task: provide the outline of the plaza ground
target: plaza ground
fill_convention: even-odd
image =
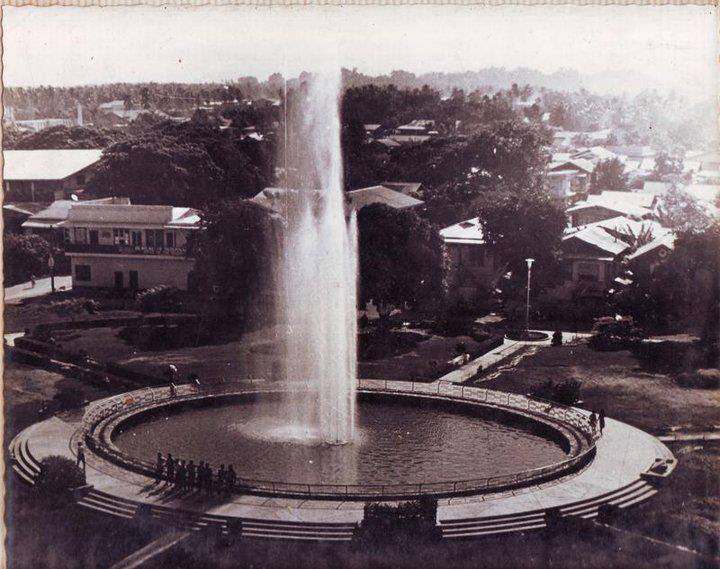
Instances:
[[[567,379],[576,379],[582,382],[581,391],[582,407],[597,410],[605,409],[607,415],[652,433],[659,433],[672,426],[682,426],[686,428],[711,428],[715,425],[720,425],[720,391],[687,388],[679,386],[670,375],[649,370],[647,364],[627,350],[608,352],[595,351],[583,343],[573,346],[539,348],[536,353],[524,356],[516,366],[501,372],[492,379],[482,382],[482,387],[526,394],[549,379],[557,383]]]
[[[410,567],[569,567],[577,567],[580,559],[585,567],[717,567],[717,563],[673,549],[652,547],[628,534],[606,536],[593,534],[547,537],[541,534],[465,543],[411,544],[362,548],[246,542],[227,548],[215,544],[212,538],[194,538],[152,562],[151,567]],[[656,434],[672,426],[704,430],[720,423],[720,391],[680,388],[668,374],[659,373],[628,351],[598,352],[583,345],[533,349],[512,368],[494,373],[482,387],[524,393],[550,378],[557,382],[570,378],[581,380],[583,408],[605,409],[608,415]],[[13,520],[8,544],[13,568],[107,566],[150,541],[154,534],[131,523],[98,517],[73,506],[48,514],[32,502],[31,494],[6,472],[9,494],[7,516]],[[720,491],[716,474],[720,469],[720,448],[717,443],[695,444],[672,445],[680,464],[661,492],[637,512],[631,512],[621,526],[637,533],[696,550],[706,556],[717,556],[720,531]],[[178,366],[182,375],[199,369],[205,377],[266,377],[272,373],[273,345],[267,331],[248,332],[238,339],[216,344],[172,350],[140,351],[119,337],[117,328],[97,328],[58,339],[74,350],[85,349],[99,358],[119,361],[137,369],[159,373],[168,362]],[[38,410],[62,388],[78,388],[87,401],[106,396],[110,392],[40,369],[10,362],[5,369],[6,438],[37,420]],[[39,322],[67,320],[67,314],[56,313],[52,307],[57,298],[33,298],[6,308],[10,324],[5,332],[20,331]],[[137,311],[102,311],[101,316],[131,316]],[[451,338],[439,349],[453,353],[457,339]]]

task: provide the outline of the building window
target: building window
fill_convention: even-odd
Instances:
[[[129,245],[129,229],[125,228],[113,228],[113,241],[115,245]]]
[[[595,263],[578,263],[578,280],[583,281],[591,281],[595,282],[599,281],[600,277],[600,266]]]
[[[148,247],[153,248],[164,248],[164,234],[163,230],[146,230],[146,242]]]
[[[131,233],[131,242],[132,246],[136,247],[140,247],[142,244],[142,232],[138,230],[133,230]]]
[[[87,228],[74,228],[74,242],[77,243],[83,244],[87,243]]]
[[[91,265],[75,265],[75,276],[77,281],[82,281],[87,282],[91,281]]]
[[[65,244],[71,243],[71,233],[69,228],[63,228],[62,231],[62,239]]]
[[[166,243],[167,248],[171,248],[175,247],[175,236],[173,232],[167,232],[165,235]]]

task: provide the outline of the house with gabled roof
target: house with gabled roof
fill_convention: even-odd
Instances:
[[[571,220],[571,226],[582,226],[606,219],[610,219],[619,216],[623,216],[638,220],[645,219],[651,219],[656,216],[655,207],[657,203],[657,197],[651,193],[636,192],[605,191],[599,194],[590,195],[584,200],[577,203],[566,210]]]
[[[5,202],[24,201],[28,202],[41,201],[48,202],[69,197],[71,193],[80,193],[92,175],[93,168],[102,156],[102,149],[45,149],[41,150],[3,150],[3,171],[4,195]]]
[[[482,228],[479,218],[475,217],[443,228],[439,233],[445,245],[449,257],[448,284],[448,295],[452,302],[477,303],[487,300],[490,294],[495,287],[505,271],[505,265],[497,259],[484,240]]]

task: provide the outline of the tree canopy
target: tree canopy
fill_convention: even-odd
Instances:
[[[484,239],[499,260],[505,263],[512,276],[509,289],[524,285],[526,270],[526,259],[531,258],[536,260],[533,270],[538,285],[551,284],[557,276],[557,255],[567,221],[563,210],[543,192],[539,190],[519,191],[506,190],[502,191],[482,193],[473,207],[482,227]]]
[[[625,166],[622,161],[617,158],[612,159],[599,162],[591,175],[589,192],[594,194],[598,194],[604,191],[624,191],[628,189],[628,177],[625,173]]]
[[[30,280],[32,276],[39,277],[49,273],[48,260],[52,253],[52,247],[46,240],[37,235],[5,233],[3,240],[3,256],[4,278],[5,285],[9,286]]]
[[[412,211],[394,209],[382,204],[371,204],[361,209],[358,214],[360,290],[360,299],[363,304],[372,300],[379,306],[393,305],[400,306],[407,302],[412,305],[424,305],[442,302],[445,290],[445,269],[443,244],[435,228]]]
[[[187,252],[196,258],[196,268],[194,273],[195,287],[205,291],[211,291],[213,286],[219,286],[219,301],[229,314],[242,312],[252,301],[261,298],[271,283],[275,248],[281,235],[282,223],[274,212],[253,202],[239,199],[232,199],[209,204],[201,211],[201,230],[195,233]]]

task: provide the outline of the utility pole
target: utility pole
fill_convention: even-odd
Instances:
[[[526,336],[529,335],[530,304],[531,277],[531,270],[534,259],[528,258],[526,261],[528,270],[527,277],[527,285],[526,308],[526,323],[525,328]]]
[[[55,285],[55,273],[54,269],[55,263],[52,253],[48,259],[48,266],[50,270],[51,286],[51,292],[54,293],[56,292]]]

